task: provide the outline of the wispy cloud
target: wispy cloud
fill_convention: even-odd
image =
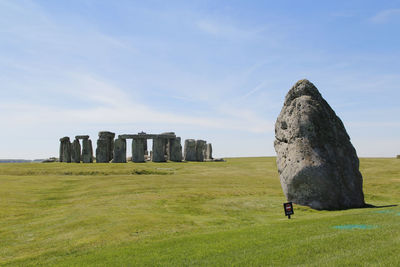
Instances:
[[[259,27],[252,29],[245,28],[237,26],[231,23],[228,23],[215,20],[207,19],[196,21],[196,25],[198,29],[207,34],[211,35],[215,37],[233,39],[238,40],[242,40],[251,39],[257,37],[261,33],[267,29],[267,27]]]
[[[252,89],[247,92],[247,93],[243,95],[242,99],[246,98],[252,95],[261,89],[265,87],[268,83],[267,81],[264,81],[262,82]]]
[[[227,108],[216,113],[213,113],[208,116],[192,116],[180,114],[168,111],[158,110],[156,106],[150,106],[134,99],[126,91],[111,83],[96,77],[90,74],[78,73],[70,74],[71,80],[57,88],[59,94],[82,99],[87,103],[87,107],[75,107],[69,108],[68,105],[60,106],[43,106],[23,101],[11,103],[0,103],[0,111],[10,115],[2,119],[2,125],[13,125],[17,121],[21,124],[26,125],[33,121],[36,124],[51,125],[61,120],[65,123],[75,124],[96,123],[107,125],[113,124],[146,123],[186,125],[194,127],[206,127],[212,129],[224,129],[239,130],[258,133],[271,130],[267,122],[259,118],[250,111],[239,110],[227,112]]]
[[[386,23],[390,21],[391,19],[395,18],[400,17],[400,8],[396,9],[390,9],[384,10],[379,12],[370,19],[373,23]]]

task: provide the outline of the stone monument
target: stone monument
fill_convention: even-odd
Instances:
[[[159,134],[146,134],[144,131],[137,134],[124,134],[120,135],[114,141],[115,133],[104,131],[100,131],[98,137],[96,151],[96,162],[101,163],[109,163],[110,161],[116,163],[122,163],[126,162],[126,147],[127,143],[126,139],[132,139],[132,157],[129,159],[135,162],[144,162],[150,158],[154,162],[165,162],[168,160],[176,162],[181,162],[183,157],[182,152],[181,138],[176,136],[174,132],[167,132]],[[60,162],[71,162],[71,158],[74,163],[92,163],[94,159],[92,143],[88,135],[76,135],[72,145],[68,136],[60,139]],[[190,139],[185,141],[185,160],[192,161],[197,161],[212,160],[212,151],[211,144],[207,144],[205,140],[198,140]],[[147,139],[153,139],[153,149],[150,153],[149,158],[147,147]],[[80,140],[83,139],[81,147]]]
[[[365,207],[364,198],[362,187],[363,181],[359,168],[359,159],[342,122],[329,105],[322,97],[317,88],[307,80],[299,80],[291,89],[286,96],[282,110],[275,124],[275,138],[274,146],[277,153],[277,165],[282,187],[287,200],[316,209],[332,210]]]
[[[113,157],[114,143],[114,141],[115,133],[110,132],[106,131],[102,131],[97,135],[99,135],[99,139],[97,140],[96,157],[96,162],[99,163],[106,163],[111,161]]]
[[[72,144],[72,152],[71,154],[72,162],[79,163],[81,162],[81,147],[78,139],[75,139]]]
[[[83,138],[82,143],[82,162],[85,163],[93,163],[93,153],[92,142],[87,135],[87,138]]]
[[[138,163],[146,162],[145,161],[145,153],[147,150],[147,139],[143,138],[134,138],[132,141],[132,161]]]
[[[187,161],[197,161],[196,152],[196,141],[193,139],[187,139],[186,141],[185,139],[184,152],[184,160]]]
[[[203,162],[205,158],[206,146],[206,141],[202,140],[196,140],[196,161],[198,161]]]
[[[213,160],[212,153],[212,145],[211,143],[207,143],[206,146],[205,156],[205,160]]]
[[[170,139],[169,145],[169,149],[170,153],[169,158],[171,161],[177,162],[181,162],[182,160],[182,153],[181,138],[179,137],[174,138],[176,139]]]
[[[126,139],[121,138],[117,138],[114,143],[113,160],[114,163],[126,163]]]
[[[68,137],[62,137],[64,138],[60,138],[60,152],[59,161],[61,162],[65,162],[70,163],[71,161],[71,147],[70,138]]]
[[[166,139],[158,136],[154,137],[156,138],[153,138],[153,148],[152,161],[155,162],[165,162],[166,160],[165,153],[166,155]]]

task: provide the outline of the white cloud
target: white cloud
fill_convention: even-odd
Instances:
[[[393,18],[396,17],[400,17],[400,9],[389,9],[381,11],[371,18],[371,21],[374,23],[385,23],[389,21]]]
[[[58,94],[62,94],[86,100],[89,107],[75,107],[69,108],[68,105],[60,106],[49,106],[38,105],[30,102],[0,103],[0,110],[9,116],[1,118],[3,125],[18,127],[15,123],[23,125],[27,125],[31,123],[38,124],[52,124],[61,121],[65,123],[83,124],[88,123],[101,123],[105,125],[115,124],[142,123],[179,124],[218,129],[223,129],[242,130],[250,132],[258,132],[269,131],[268,122],[260,119],[252,112],[248,110],[234,110],[227,108],[221,109],[219,113],[215,113],[208,116],[190,116],[159,110],[155,107],[147,105],[135,100],[122,89],[109,82],[100,79],[88,74],[74,74],[68,76],[72,79],[57,88]]]

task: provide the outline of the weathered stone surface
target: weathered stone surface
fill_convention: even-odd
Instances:
[[[115,137],[115,133],[108,131],[100,131],[98,134],[99,137],[109,137],[113,138]]]
[[[108,143],[109,143],[107,139],[101,139],[101,138],[97,140],[96,157],[96,162],[99,163],[106,163],[110,162],[109,155],[109,148]]]
[[[176,139],[170,139],[169,146],[170,153],[169,158],[172,161],[177,162],[181,162],[182,160],[182,153],[181,138],[179,137],[174,138]]]
[[[60,137],[60,142],[69,141],[70,141],[70,138],[66,136],[61,138]]]
[[[132,161],[138,163],[145,162],[145,147],[147,147],[147,140],[145,139],[140,138],[136,138],[132,140]]]
[[[80,163],[81,159],[81,146],[79,142],[79,140],[75,139],[72,144],[72,148],[71,155],[72,162],[79,163]]]
[[[71,144],[68,140],[66,143],[65,141],[63,156],[63,162],[65,162],[70,163],[71,161]]]
[[[74,137],[76,138],[74,139],[89,139],[89,135],[78,135]]]
[[[207,143],[206,145],[205,158],[207,160],[211,160],[213,159],[212,154],[212,145],[211,143]]]
[[[196,140],[196,160],[201,162],[204,161],[205,152],[206,148],[206,141],[202,140]]]
[[[60,139],[60,162],[65,162],[70,163],[71,161],[71,147],[70,138],[68,137],[64,137]]]
[[[184,160],[187,161],[197,161],[196,152],[196,141],[193,139],[187,139],[185,140],[184,151]]]
[[[363,181],[359,168],[359,159],[341,120],[336,115],[329,105],[322,97],[316,87],[307,80],[299,80],[286,95],[284,105],[275,125],[275,131],[276,139],[274,144],[277,155],[277,165],[284,194],[289,201],[316,209],[336,209],[357,208],[365,206],[362,185]]]
[[[168,134],[123,134],[118,136],[119,138],[128,139],[137,139],[135,138],[142,139],[152,139],[157,137],[164,138],[174,138],[176,137],[175,134],[170,134],[166,133]]]
[[[115,163],[126,163],[126,139],[119,138],[115,140],[114,145],[114,149],[113,154],[114,152],[113,161]]]
[[[85,163],[93,163],[93,154],[92,141],[89,139],[83,139],[82,144],[82,162]]]
[[[98,133],[99,139],[102,139],[106,141],[106,145],[107,149],[106,150],[106,155],[109,163],[113,158],[114,142],[115,133],[114,133],[107,131],[102,131]],[[96,157],[97,159],[97,156]]]
[[[165,154],[165,147],[166,139],[158,137],[157,137],[153,139],[153,148],[152,161],[155,162],[164,162],[166,161]]]

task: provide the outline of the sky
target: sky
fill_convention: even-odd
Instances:
[[[106,130],[117,134],[174,132],[183,139],[203,139],[213,144],[214,157],[274,156],[274,124],[283,104],[284,97],[297,80],[306,78],[313,82],[343,122],[360,157],[392,157],[400,153],[400,1],[306,1],[206,1],[117,1],[83,0],[61,1],[0,0],[0,158],[20,158],[31,159],[58,156],[60,137],[89,134],[95,146],[98,132]]]

